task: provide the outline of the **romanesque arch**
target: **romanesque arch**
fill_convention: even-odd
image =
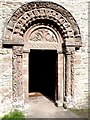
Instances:
[[[5,36],[3,42],[3,46],[9,48],[7,47],[11,47],[13,52],[12,61],[12,67],[13,65],[12,72],[13,79],[12,81],[13,97],[13,101],[16,102],[24,100],[24,98],[22,97],[28,98],[27,95],[27,89],[28,73],[28,54],[30,53],[30,49],[51,49],[57,50],[58,58],[58,80],[57,84],[58,88],[57,92],[58,96],[56,103],[61,106],[62,106],[64,102],[64,98],[66,98],[65,102],[68,102],[74,94],[73,91],[74,78],[73,69],[73,56],[75,49],[75,48],[79,48],[81,45],[81,37],[79,28],[76,21],[75,20],[71,14],[71,13],[61,6],[57,4],[50,2],[31,2],[23,5],[15,11],[10,19],[7,24],[7,26],[5,30]],[[23,71],[24,67],[23,66],[23,61],[24,57],[26,60],[26,72],[24,75]],[[26,81],[24,80],[24,76],[26,76]],[[24,84],[25,82],[26,86]]]

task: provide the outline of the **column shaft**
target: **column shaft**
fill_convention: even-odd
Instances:
[[[13,106],[15,108],[23,106],[23,85],[22,70],[22,59],[23,47],[21,46],[13,46],[13,50],[12,63],[12,80],[13,78],[12,83],[12,92]]]
[[[62,106],[63,104],[63,76],[64,72],[63,67],[63,54],[62,53],[58,53],[58,106]]]
[[[67,103],[71,98],[71,54],[67,54],[66,56],[65,65],[65,89],[66,99]]]

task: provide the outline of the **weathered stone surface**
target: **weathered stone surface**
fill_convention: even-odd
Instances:
[[[4,49],[0,49],[0,105],[2,109],[0,111],[0,116],[1,116],[9,111],[10,111],[10,110],[12,107],[12,98],[11,100],[12,96],[12,50]]]

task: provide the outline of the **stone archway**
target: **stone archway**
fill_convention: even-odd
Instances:
[[[12,79],[13,77],[12,83],[13,103],[18,103],[19,105],[25,102],[23,101],[27,99],[28,99],[28,56],[30,52],[30,49],[40,49],[57,50],[58,57],[57,58],[58,60],[57,65],[58,69],[57,80],[57,86],[58,86],[56,90],[58,95],[57,100],[55,101],[58,106],[62,106],[64,102],[64,97],[67,104],[71,100],[71,96],[73,96],[74,95],[73,90],[74,79],[73,62],[73,56],[75,49],[75,48],[79,48],[81,45],[81,37],[79,28],[75,20],[71,14],[66,9],[59,5],[51,2],[31,2],[23,5],[14,12],[12,16],[8,22],[7,27],[5,31],[5,37],[3,41],[3,46],[9,48],[7,47],[11,47],[13,52],[12,61],[12,67],[13,65],[12,72]]]

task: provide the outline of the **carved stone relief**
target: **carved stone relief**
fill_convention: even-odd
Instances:
[[[57,4],[55,4],[51,2],[43,2],[39,1],[41,2],[31,2],[20,7],[13,15],[11,19],[11,20],[13,24],[16,23],[19,18],[27,12],[33,10],[34,10],[33,12],[33,14],[26,15],[25,18],[25,19],[23,17],[23,21],[24,20],[27,18],[32,15],[33,17],[33,15],[36,16],[39,14],[42,15],[40,14],[44,14],[44,11],[42,10],[38,11],[40,10],[36,10],[39,8],[43,8],[45,10],[46,8],[50,8],[52,10],[50,13],[47,9],[46,15],[48,16],[49,14],[53,14],[53,16],[58,16],[59,18],[58,13],[59,12],[60,12],[62,16],[68,20],[72,26],[72,28],[76,30],[78,32],[75,34],[80,34],[78,30],[78,24],[77,26],[76,22],[73,17],[70,13],[70,12],[65,9],[61,6]],[[53,13],[53,10],[58,12],[55,13],[54,11]],[[35,10],[33,9],[37,9]]]
[[[55,31],[55,30],[48,26],[42,25],[37,25],[39,26],[35,26],[29,29],[28,30],[25,34],[24,37],[24,42],[25,40],[24,45],[24,50],[27,50],[35,48],[38,49],[36,48],[41,49],[53,49],[57,50],[58,49],[60,51],[62,51],[62,43],[63,41],[60,34]]]
[[[13,92],[12,90],[13,94],[13,101],[16,102],[20,100],[23,100],[23,88],[22,73],[22,56],[23,50],[22,46],[13,46],[13,50],[12,63],[12,72],[13,76],[11,77],[13,77],[12,84]]]
[[[70,37],[74,37],[74,32],[71,27],[70,23],[58,12],[57,12],[54,10],[48,9],[50,8],[44,8],[46,9],[42,8],[38,8],[40,9],[36,9],[29,11],[22,16],[18,21],[17,24],[14,25],[14,30],[12,27],[13,31],[13,34],[20,34],[22,37],[25,32],[26,30],[27,32],[27,28],[31,26],[28,25],[32,24],[32,21],[34,21],[38,19],[49,19],[57,23],[57,26],[58,24],[61,28],[63,33],[63,37],[65,38]],[[9,27],[8,25],[8,29],[12,29]]]
[[[39,29],[38,29],[33,32],[30,36],[30,41],[39,42],[39,41],[42,42],[57,42],[56,36],[54,35],[55,34],[50,31],[50,30],[43,28]]]

